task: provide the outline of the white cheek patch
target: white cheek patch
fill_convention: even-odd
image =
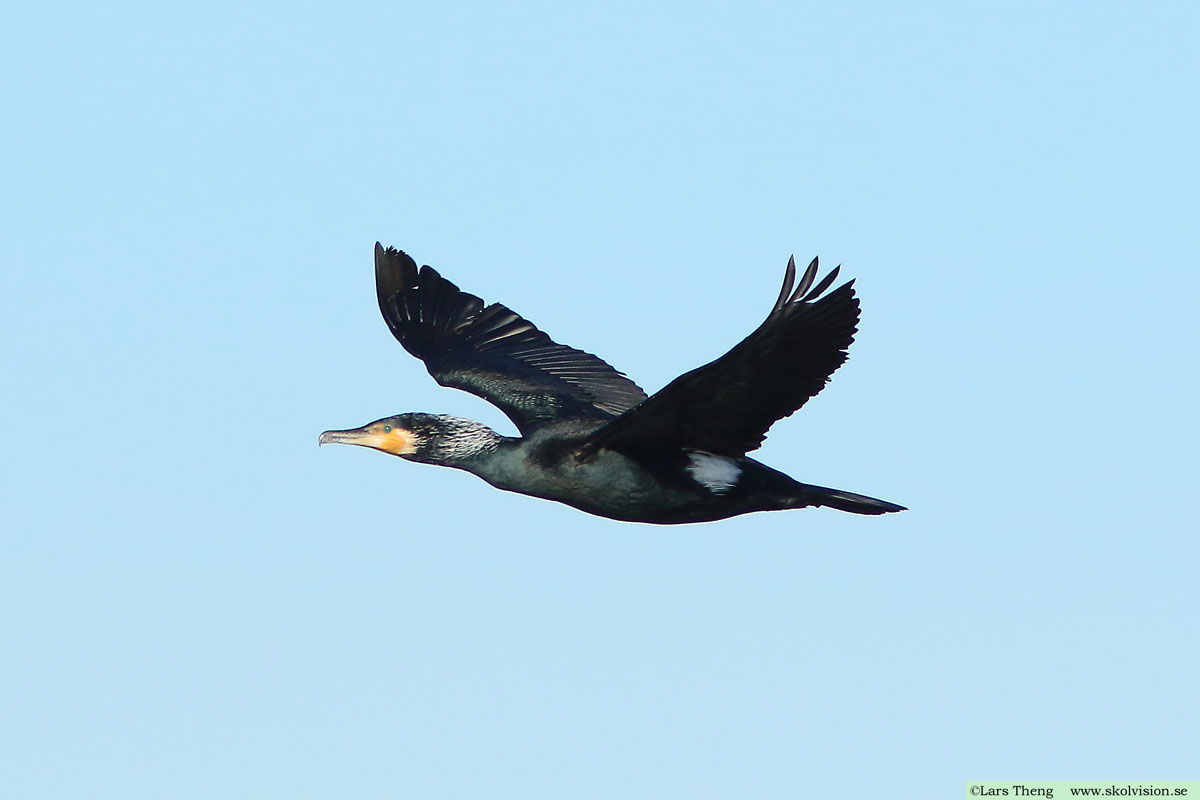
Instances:
[[[688,454],[689,462],[686,468],[691,477],[713,494],[723,494],[731,490],[736,484],[743,470],[734,459],[701,451],[693,451]]]

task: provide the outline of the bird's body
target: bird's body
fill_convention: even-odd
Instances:
[[[425,364],[438,383],[471,391],[498,405],[517,425],[523,436],[505,437],[477,422],[443,415],[407,414],[386,418],[358,429],[324,432],[320,442],[361,444],[411,460],[468,470],[498,488],[568,504],[586,512],[620,520],[663,524],[711,521],[751,512],[823,505],[866,515],[902,510],[901,506],[856,494],[805,484],[744,455],[759,444],[768,426],[814,395],[843,360],[857,321],[858,305],[849,284],[812,303],[833,280],[837,269],[810,292],[816,269],[815,259],[793,294],[794,264],[790,261],[783,291],[766,323],[724,357],[678,378],[652,397],[595,356],[557,344],[522,317],[497,304],[485,307],[481,300],[460,290],[428,266],[419,271],[408,255],[376,245],[377,291],[381,310],[395,337]]]

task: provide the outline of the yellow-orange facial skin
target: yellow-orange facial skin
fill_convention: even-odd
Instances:
[[[346,444],[367,447],[398,456],[404,456],[416,452],[416,436],[409,430],[384,423],[373,423],[362,428],[338,431],[326,431],[320,435],[319,444]]]

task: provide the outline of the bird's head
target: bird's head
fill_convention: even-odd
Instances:
[[[502,437],[478,422],[449,416],[420,413],[407,413],[382,419],[355,429],[326,431],[319,436],[319,444],[347,444],[367,447],[414,461],[445,464],[473,456],[481,451],[494,449]]]
[[[418,436],[414,428],[411,413],[382,419],[355,429],[324,431],[319,438],[319,445],[330,444],[347,444],[367,447],[402,457],[412,456],[419,448]]]

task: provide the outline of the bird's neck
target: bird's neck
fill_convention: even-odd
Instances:
[[[446,416],[439,419],[439,433],[422,446],[418,453],[411,456],[412,460],[474,471],[496,451],[505,438],[487,426],[472,420]]]

